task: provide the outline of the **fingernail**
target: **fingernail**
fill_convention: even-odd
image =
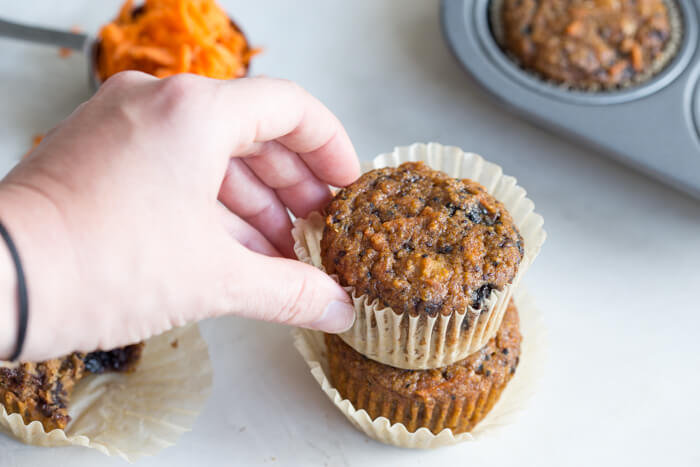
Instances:
[[[339,301],[331,301],[327,306],[321,318],[309,326],[309,327],[331,333],[338,333],[346,331],[353,325],[355,318],[355,311],[353,306],[345,302]]]

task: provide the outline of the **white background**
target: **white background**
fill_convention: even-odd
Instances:
[[[322,100],[342,119],[363,159],[415,141],[437,141],[477,152],[497,163],[526,187],[544,218],[549,238],[524,282],[543,311],[550,335],[551,354],[537,395],[519,421],[503,430],[499,437],[431,452],[409,451],[377,444],[352,428],[317,387],[301,358],[293,349],[287,328],[226,317],[202,325],[214,361],[215,379],[212,397],[192,431],[184,435],[178,445],[138,463],[144,466],[229,465],[423,466],[428,465],[699,465],[700,359],[697,334],[700,329],[700,203],[588,150],[536,128],[501,109],[464,74],[442,40],[436,0],[352,1],[221,1],[264,53],[254,61],[254,72],[296,80]],[[7,171],[29,147],[33,134],[48,130],[88,96],[83,57],[59,58],[55,49],[0,40],[0,170]],[[3,0],[1,17],[66,28],[77,25],[92,33],[117,13],[119,1]],[[0,435],[1,467],[124,465],[122,461],[80,448],[45,449],[26,446]]]

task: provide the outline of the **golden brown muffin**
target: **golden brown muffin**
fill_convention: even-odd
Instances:
[[[457,433],[471,431],[491,409],[514,374],[519,363],[521,339],[517,309],[511,300],[496,336],[489,341],[482,349],[462,360],[445,367],[426,370],[404,370],[381,364],[363,356],[346,344],[336,335],[326,335],[330,381],[343,397],[350,400],[356,410],[365,409],[372,419],[382,416],[388,418],[391,423],[403,423],[410,433],[424,426],[436,435],[446,427]]]
[[[73,353],[61,359],[54,359],[36,363],[23,363],[15,367],[0,367],[0,403],[5,406],[8,413],[19,413],[27,424],[36,421],[41,422],[47,432],[57,428],[64,429],[70,420],[67,409],[71,393],[76,385],[86,373],[101,373],[107,371],[129,372],[133,370],[140,359],[144,344],[141,343],[109,351],[99,351],[87,354]]]
[[[337,274],[341,285],[354,287],[358,294],[366,295],[399,313],[423,314],[431,316],[456,312],[462,313],[470,306],[480,309],[492,290],[501,290],[513,280],[523,256],[522,238],[503,204],[487,193],[483,186],[473,181],[454,179],[419,162],[408,162],[400,166],[373,170],[363,175],[353,184],[339,191],[325,210],[325,224],[321,245],[322,264],[329,274]]]
[[[668,49],[675,46],[672,40],[673,28],[681,28],[664,0],[501,0],[502,8],[492,20],[499,22],[503,45],[524,68],[537,72],[545,78],[577,88],[613,88],[641,81],[663,65],[672,55]]]
[[[26,423],[36,420],[41,422],[47,432],[57,428],[64,428],[70,420],[66,408],[69,397],[75,385],[83,376],[85,368],[81,354],[74,353],[62,359],[53,359],[38,363],[24,363],[15,368],[0,368],[0,401],[5,407],[8,413],[19,413]]]

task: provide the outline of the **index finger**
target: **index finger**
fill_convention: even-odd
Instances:
[[[319,180],[334,186],[345,186],[353,182],[360,174],[359,162],[353,146],[345,130],[337,118],[319,101],[297,85],[289,81],[266,78],[247,78],[226,82],[219,88],[217,99],[219,110],[226,120],[237,124],[237,130],[231,143],[235,147],[234,156],[249,155],[258,143],[275,140],[299,156]]]

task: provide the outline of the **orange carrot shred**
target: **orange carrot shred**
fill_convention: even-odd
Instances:
[[[69,48],[62,47],[58,49],[59,56],[62,58],[67,58],[69,57],[73,54],[73,50]],[[71,26],[70,31],[74,33],[78,33],[82,32],[82,29],[78,26]]]
[[[43,134],[36,134],[32,139],[32,145],[30,149],[22,156],[22,159],[26,158],[41,142],[43,140],[44,136]]]
[[[126,23],[130,22],[132,18],[133,4],[133,0],[126,0],[122,7],[121,7],[120,11],[118,15],[118,21],[122,23]]]
[[[132,0],[126,0],[116,19],[103,27],[100,33],[100,51],[97,65],[99,76],[103,80],[120,71],[129,70],[138,70],[160,77],[189,72],[219,79],[229,79],[245,76],[251,59],[261,49],[251,49],[243,34],[232,22],[215,0],[146,0],[141,8],[134,10]]]

